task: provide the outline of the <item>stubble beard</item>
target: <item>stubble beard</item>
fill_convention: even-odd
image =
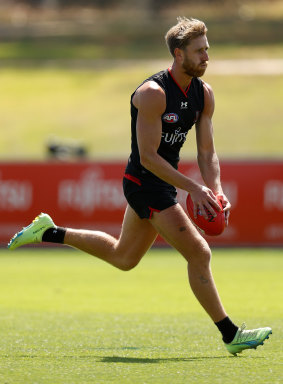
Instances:
[[[194,64],[188,59],[186,59],[183,64],[182,66],[185,74],[186,74],[191,77],[202,77],[204,74],[206,70],[206,68],[197,66]],[[200,65],[202,64],[204,63],[200,63]]]

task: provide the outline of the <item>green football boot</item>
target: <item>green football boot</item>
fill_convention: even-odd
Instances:
[[[13,250],[21,246],[28,244],[37,243],[41,243],[43,234],[47,229],[52,228],[56,229],[57,228],[53,221],[49,215],[42,212],[39,216],[37,216],[29,226],[23,228],[22,230],[15,234],[8,244],[7,249]]]
[[[270,334],[272,334],[272,329],[268,327],[255,329],[251,330],[243,330],[247,327],[244,322],[243,325],[238,330],[232,342],[227,344],[225,343],[226,348],[231,354],[235,355],[241,352],[246,349],[256,349],[258,345],[263,345],[264,340],[268,339]]]

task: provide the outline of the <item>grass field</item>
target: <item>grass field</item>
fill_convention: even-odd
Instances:
[[[163,42],[163,30],[160,29],[157,37],[151,42],[149,37],[145,38],[143,35],[139,34],[134,41],[130,41],[122,44],[118,44],[110,37],[101,37],[96,41],[92,42],[87,39],[79,41],[71,39],[69,41],[63,40],[53,39],[49,41],[34,40],[12,41],[0,41],[0,53],[1,65],[12,64],[19,67],[28,62],[33,62],[34,66],[44,64],[44,61],[57,60],[72,60],[76,59],[81,60],[110,59],[146,59],[150,60],[163,58],[168,59],[168,51],[166,46]],[[283,58],[283,47],[282,43],[273,41],[267,45],[258,40],[257,44],[250,43],[241,45],[234,42],[212,45],[214,59],[240,59],[263,58]]]
[[[153,64],[145,69],[141,66],[118,68],[106,68],[97,70],[39,69],[15,69],[3,68],[0,73],[1,91],[2,89],[0,123],[2,127],[0,147],[1,159],[46,159],[45,145],[50,137],[56,136],[63,140],[70,138],[80,140],[87,145],[91,158],[112,157],[128,157],[130,146],[130,127],[129,102],[131,93],[147,76],[163,68]],[[212,85],[216,99],[216,109],[214,119],[216,146],[219,156],[256,156],[267,157],[282,156],[282,118],[283,76],[222,76],[208,75],[204,79]],[[182,157],[195,157],[195,135],[192,131],[182,152]]]
[[[282,276],[283,258],[282,250],[259,249],[255,250],[235,249],[214,250],[213,267],[215,279],[227,311],[238,325],[244,320],[249,327],[270,326],[274,329],[271,339],[255,351],[246,351],[237,357],[230,356],[224,347],[217,330],[194,298],[187,284],[185,261],[170,249],[155,249],[149,252],[137,268],[127,273],[119,271],[96,259],[75,251],[59,250],[43,250],[38,248],[17,251],[13,253],[2,250],[0,254],[0,299],[1,333],[0,356],[0,382],[10,384],[33,383],[46,384],[106,383],[153,384],[204,383],[266,383],[279,384],[282,380],[282,293],[283,287]]]

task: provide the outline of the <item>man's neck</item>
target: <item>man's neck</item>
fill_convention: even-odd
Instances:
[[[174,61],[171,67],[171,73],[174,78],[181,88],[185,91],[190,83],[192,79],[192,77],[183,72],[176,64]]]

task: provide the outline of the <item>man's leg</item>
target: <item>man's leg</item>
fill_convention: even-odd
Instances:
[[[122,270],[129,270],[135,267],[139,262],[143,256],[151,246],[156,238],[157,232],[148,220],[139,218],[132,208],[128,205],[125,212],[121,233],[119,239],[117,239],[103,232],[85,230],[67,229],[64,240],[64,244],[77,248],[101,259]]]
[[[159,213],[154,213],[152,220],[152,224],[164,239],[178,251],[181,253],[188,262],[188,273],[190,285],[197,299],[215,323],[227,318],[227,315],[220,300],[213,278],[210,267],[211,251],[206,241],[198,232],[180,205],[177,204]]]
[[[239,330],[227,316],[221,302],[214,283],[210,268],[210,261],[211,253],[207,243],[198,233],[179,204],[158,213],[154,213],[151,221],[139,218],[129,205],[126,210],[119,240],[103,232],[82,230],[64,229],[56,226],[48,214],[41,214],[27,227],[15,234],[9,243],[8,248],[12,250],[26,244],[42,242],[44,236],[49,237],[44,241],[54,241],[53,234],[57,242],[75,247],[98,257],[123,270],[129,270],[136,266],[155,239],[158,233],[182,254],[188,262],[189,279],[193,292],[201,304],[216,324],[222,334],[227,350],[234,355],[245,349],[256,348],[266,340],[273,331],[269,327],[250,330],[244,330],[243,325]],[[51,237],[48,231],[52,233]]]

